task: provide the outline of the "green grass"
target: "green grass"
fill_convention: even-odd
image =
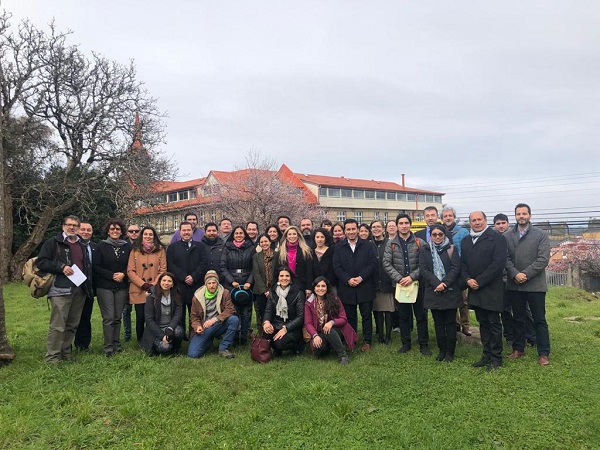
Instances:
[[[377,448],[586,449],[600,448],[600,389],[597,376],[600,370],[600,322],[591,318],[600,316],[600,303],[582,291],[564,288],[552,290],[546,302],[553,350],[550,367],[538,367],[536,353],[530,349],[521,361],[506,362],[503,368],[491,374],[469,366],[481,356],[480,346],[459,342],[455,363],[440,363],[414,352],[398,356],[399,337],[395,333],[393,347],[375,345],[370,354],[353,353],[350,366],[339,366],[335,357],[317,361],[309,355],[281,359],[264,366],[251,362],[248,349],[234,349],[237,358],[229,361],[212,354],[202,359],[146,357],[130,342],[125,352],[109,360],[102,356],[100,313],[94,306],[92,351],[74,355],[74,362],[56,367],[45,366],[43,360],[49,315],[45,300],[31,299],[21,285],[8,285],[5,290],[9,338],[18,355],[12,364],[0,370],[0,448],[48,449],[103,448],[136,449],[263,448],[366,449]],[[432,329],[430,347],[435,348]],[[566,317],[582,318],[569,322]]]

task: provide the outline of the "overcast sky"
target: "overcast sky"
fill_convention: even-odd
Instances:
[[[600,216],[600,2],[596,1],[428,1],[233,1],[1,0],[1,5],[19,19],[27,17],[40,27],[54,18],[59,29],[74,31],[70,41],[124,63],[134,57],[140,78],[168,115],[165,153],[174,157],[183,179],[202,177],[212,169],[229,170],[242,165],[247,152],[255,149],[298,172],[399,182],[403,172],[408,186],[447,192],[445,200],[463,214],[478,208],[490,213],[510,212],[516,202],[527,201],[540,218],[552,211],[565,211],[565,218]]]

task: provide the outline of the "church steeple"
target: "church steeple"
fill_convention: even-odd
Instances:
[[[133,150],[140,151],[144,149],[142,142],[142,134],[140,122],[139,112],[136,112],[135,116],[134,133],[134,139],[131,147]]]

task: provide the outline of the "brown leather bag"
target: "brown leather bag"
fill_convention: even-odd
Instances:
[[[257,334],[258,335],[253,336],[252,339],[250,349],[251,355],[251,359],[262,364],[267,363],[271,361],[273,355],[271,347],[271,339],[264,338]]]

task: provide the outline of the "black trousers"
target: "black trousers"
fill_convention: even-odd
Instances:
[[[145,304],[135,304],[134,307],[135,307],[136,323],[135,322],[136,328],[136,336],[138,343],[141,341],[144,332],[145,322]]]
[[[358,305],[354,304],[343,304],[347,316],[348,322],[358,334],[358,319],[357,306],[360,311],[362,322],[363,342],[371,345],[373,326],[372,315],[373,301],[368,301],[366,302],[358,303]]]
[[[74,344],[77,349],[88,349],[90,345],[91,341],[92,333],[91,318],[93,309],[94,301],[94,297],[86,297],[83,308],[81,316],[80,322],[75,334]]]
[[[281,339],[275,340],[273,338],[282,328],[274,329],[273,334],[267,334],[263,332],[263,337],[271,339],[271,345],[276,353],[280,353],[284,351],[301,352],[304,348],[304,342],[301,328],[300,330],[288,331]]]
[[[182,307],[182,313],[181,324],[182,328],[184,331],[184,335],[189,335],[190,330],[191,326],[191,308],[192,304],[190,299],[189,303],[185,301],[183,302]],[[187,313],[187,321],[186,318],[186,311]]]
[[[493,361],[502,362],[502,329],[499,312],[476,307],[472,307],[475,311],[477,320],[479,322],[480,328],[481,341],[483,346],[483,356],[486,360]]]
[[[311,345],[312,347],[313,354],[318,357],[326,355],[332,349],[336,352],[337,356],[341,358],[347,355],[345,347],[343,335],[340,328],[333,327],[328,334],[322,333],[318,333],[318,335],[322,340],[322,344],[320,348],[317,348]]]
[[[455,352],[457,338],[456,337],[456,326],[455,322],[456,316],[456,309],[438,310],[432,310],[431,311],[434,322],[436,337],[436,341],[441,354],[447,354],[453,356]]]
[[[428,345],[429,337],[428,331],[427,312],[424,308],[423,303],[423,296],[420,291],[414,304],[402,303],[397,303],[396,307],[399,319],[400,332],[402,344],[410,344],[413,318],[413,313],[417,324],[418,345]]]

